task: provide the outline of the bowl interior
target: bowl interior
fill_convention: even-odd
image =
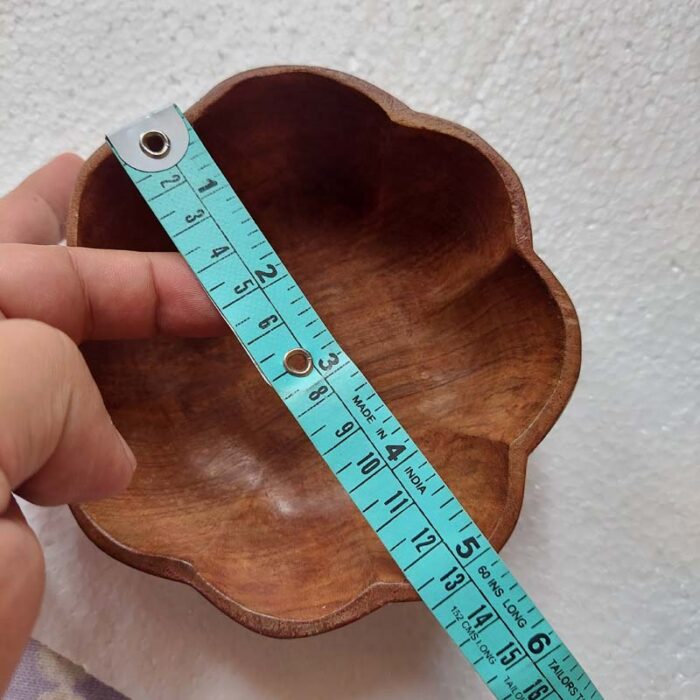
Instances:
[[[488,536],[494,532],[513,490],[510,446],[536,416],[552,392],[561,370],[563,340],[561,313],[547,287],[514,246],[512,201],[495,166],[478,148],[449,134],[395,123],[376,102],[349,86],[319,75],[297,72],[255,77],[238,82],[193,115],[194,125],[206,146],[339,342],[364,372]],[[318,621],[351,604],[372,586],[390,586],[398,599],[414,595],[390,558],[275,394],[265,385],[234,337],[212,340],[160,339],[145,341],[85,343],[83,350],[112,416],[138,456],[139,467],[129,491],[117,498],[84,506],[82,511],[96,526],[148,568],[160,560],[165,575],[203,580],[227,612],[302,623]],[[174,248],[113,157],[101,159],[85,182],[79,201],[76,240],[82,246],[158,251]]]

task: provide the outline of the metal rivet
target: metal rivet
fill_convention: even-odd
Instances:
[[[283,360],[283,364],[286,370],[291,374],[295,376],[306,376],[313,370],[313,360],[309,352],[302,348],[295,348],[285,353]]]
[[[157,130],[150,130],[141,134],[139,138],[139,144],[142,151],[148,156],[152,158],[159,159],[165,157],[170,150],[171,145],[170,140],[166,134]]]

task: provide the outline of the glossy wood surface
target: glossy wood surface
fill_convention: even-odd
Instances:
[[[513,530],[521,505],[527,456],[555,421],[572,392],[579,366],[580,346],[576,314],[563,289],[533,252],[525,196],[514,172],[489,146],[468,129],[412,111],[379,89],[346,75],[321,69],[278,67],[246,72],[219,85],[186,113],[205,144],[332,332],[380,393],[496,547],[501,547]],[[345,624],[388,602],[416,599],[415,593],[278,398],[262,381],[233,336],[215,340],[171,340],[87,343],[82,348],[115,422],[136,453],[140,465],[128,492],[115,499],[73,507],[86,534],[113,557],[145,571],[192,584],[230,617],[259,632],[284,638],[314,634]],[[85,163],[68,224],[71,245],[169,251],[173,246],[105,145]]]

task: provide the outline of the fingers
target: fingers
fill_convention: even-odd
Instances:
[[[13,500],[0,519],[0,612],[0,696],[4,697],[3,693],[9,684],[14,669],[19,661],[39,611],[44,585],[44,560],[38,541],[22,516],[16,504]]]
[[[182,257],[175,253],[145,253],[50,246],[33,246],[10,244],[0,247],[0,313],[9,318],[30,318],[42,321],[62,330],[78,343],[85,339],[137,338],[160,334],[200,337],[221,334],[227,327]]]
[[[0,243],[17,242],[40,244],[58,243],[63,237],[63,226],[66,216],[71,193],[83,160],[75,154],[62,154],[28,177],[16,188],[0,199]]]
[[[5,487],[38,504],[47,505],[93,500],[110,495],[126,487],[135,467],[135,459],[111,421],[98,390],[76,345],[63,333],[43,323],[24,320],[0,320],[0,470],[4,475]]]

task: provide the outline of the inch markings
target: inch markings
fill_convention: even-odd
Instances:
[[[180,159],[148,174],[155,167],[135,168],[115,144],[124,142],[125,134],[138,134],[138,123],[109,138],[121,164],[180,251],[268,384],[279,396],[432,613],[497,698],[593,700],[601,695],[436,471],[353,361],[346,355],[314,309],[183,115],[173,107],[187,140]],[[305,348],[314,362],[304,377],[287,370],[282,358],[293,348]]]

